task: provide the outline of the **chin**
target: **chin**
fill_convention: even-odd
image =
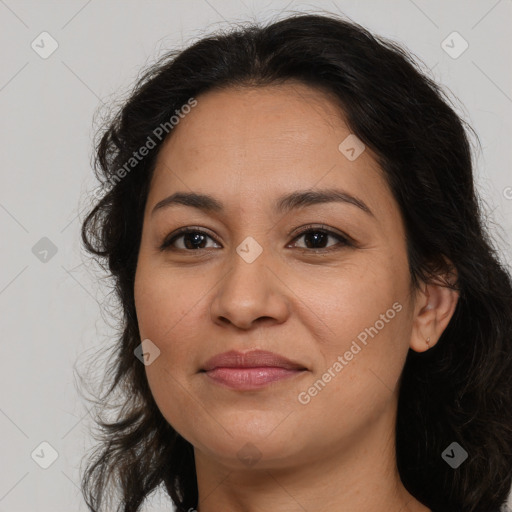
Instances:
[[[262,431],[254,431],[247,429],[231,436],[223,430],[224,434],[220,437],[211,437],[205,438],[201,436],[199,443],[193,443],[196,449],[202,452],[207,457],[219,462],[229,469],[238,471],[246,469],[251,470],[285,467],[293,462],[298,456],[297,449],[298,445],[292,436],[283,431],[278,435],[268,434],[273,428],[268,428],[263,435]],[[274,423],[274,427],[280,423]],[[225,429],[231,432],[230,428]]]

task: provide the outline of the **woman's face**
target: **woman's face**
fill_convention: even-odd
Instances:
[[[141,338],[150,357],[145,367],[151,391],[164,417],[201,455],[235,469],[257,464],[261,469],[326,458],[335,448],[348,449],[381,425],[389,435],[396,404],[398,380],[414,336],[415,297],[411,295],[404,228],[399,209],[372,154],[350,132],[333,103],[320,92],[303,84],[289,84],[262,88],[215,91],[197,97],[197,104],[175,127],[160,151],[147,202],[135,283],[135,299]],[[269,351],[294,361],[302,370],[221,369],[203,372],[210,357],[229,351],[247,352],[257,349]],[[198,201],[171,202],[154,210],[156,204],[176,193],[209,195],[219,208],[206,208]],[[158,248],[182,227],[194,232],[179,236],[163,251]],[[338,200],[313,200],[338,190]]]

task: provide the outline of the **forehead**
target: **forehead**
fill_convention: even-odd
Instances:
[[[365,203],[375,203],[376,195],[389,195],[387,185],[371,151],[367,148],[354,160],[349,160],[340,149],[340,144],[354,136],[345,122],[342,111],[331,95],[303,84],[293,83],[261,87],[228,88],[208,92],[197,97],[197,105],[180,120],[160,149],[150,192],[153,203],[175,190],[211,193],[220,197],[235,195],[249,201],[256,200],[256,196],[279,195],[298,189],[308,189],[340,186],[359,196],[366,196]]]
[[[197,105],[190,114],[181,119],[168,141],[169,146],[181,146],[198,154],[229,146],[233,149],[243,148],[263,158],[273,150],[274,156],[287,150],[289,146],[315,146],[326,136],[326,131],[349,132],[343,119],[343,114],[334,102],[333,98],[326,93],[303,84],[291,83],[261,87],[231,87],[219,90],[210,91],[197,97]],[[264,144],[269,150],[255,152]]]

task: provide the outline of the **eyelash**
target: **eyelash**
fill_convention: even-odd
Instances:
[[[296,234],[293,240],[294,242],[306,234],[313,233],[322,233],[335,238],[341,242],[341,247],[333,246],[329,248],[320,249],[298,248],[304,252],[327,253],[336,250],[340,250],[344,247],[355,247],[355,241],[346,235],[341,235],[328,229],[324,226],[306,226],[303,230]],[[161,245],[160,244],[159,250],[163,252],[168,251],[198,252],[207,249],[177,249],[172,247],[172,244],[179,238],[187,234],[200,234],[205,235],[215,241],[215,243],[220,244],[214,238],[207,233],[198,229],[194,229],[191,227],[184,227],[173,233],[171,237],[167,237]]]

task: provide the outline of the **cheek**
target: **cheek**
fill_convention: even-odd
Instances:
[[[176,338],[176,332],[185,333],[195,325],[191,320],[201,306],[201,300],[207,292],[206,277],[201,276],[200,270],[193,273],[159,266],[145,265],[143,263],[139,265],[136,275],[134,290],[137,315],[141,337],[154,339],[156,344],[162,344],[171,338]]]
[[[159,409],[169,424],[186,439],[190,441],[189,434],[192,430],[188,422],[188,416],[183,412],[190,408],[191,395],[188,390],[190,374],[194,369],[191,359],[197,356],[191,349],[194,332],[197,332],[197,319],[192,318],[197,314],[198,302],[204,293],[203,289],[190,280],[174,278],[169,269],[165,269],[141,265],[136,275],[134,290],[136,308],[141,340],[148,339],[158,347],[159,355],[153,362],[145,367],[146,375],[151,392]]]
[[[311,317],[310,333],[324,332],[323,337],[317,339],[316,350],[321,354],[314,374],[304,388],[304,398],[318,414],[335,404],[339,407],[333,413],[333,421],[343,423],[351,420],[345,417],[346,408],[365,409],[368,414],[382,406],[395,390],[408,351],[411,323],[409,312],[410,306],[408,297],[409,277],[407,264],[404,259],[397,266],[397,258],[383,257],[379,259],[375,253],[376,258],[368,258],[368,264],[347,269],[327,286],[319,286],[310,298],[310,304],[317,314]]]
[[[330,357],[338,351],[349,347],[351,341],[367,328],[373,327],[376,322],[379,333],[389,332],[398,325],[394,318],[399,316],[396,309],[404,308],[408,290],[408,270],[406,261],[399,258],[392,258],[385,251],[369,250],[364,255],[342,265],[338,268],[332,268],[316,273],[306,273],[292,285],[295,293],[313,314],[309,314],[310,322],[308,328],[312,334],[323,333],[318,339],[320,351],[324,348]],[[393,310],[393,304],[400,303]]]

